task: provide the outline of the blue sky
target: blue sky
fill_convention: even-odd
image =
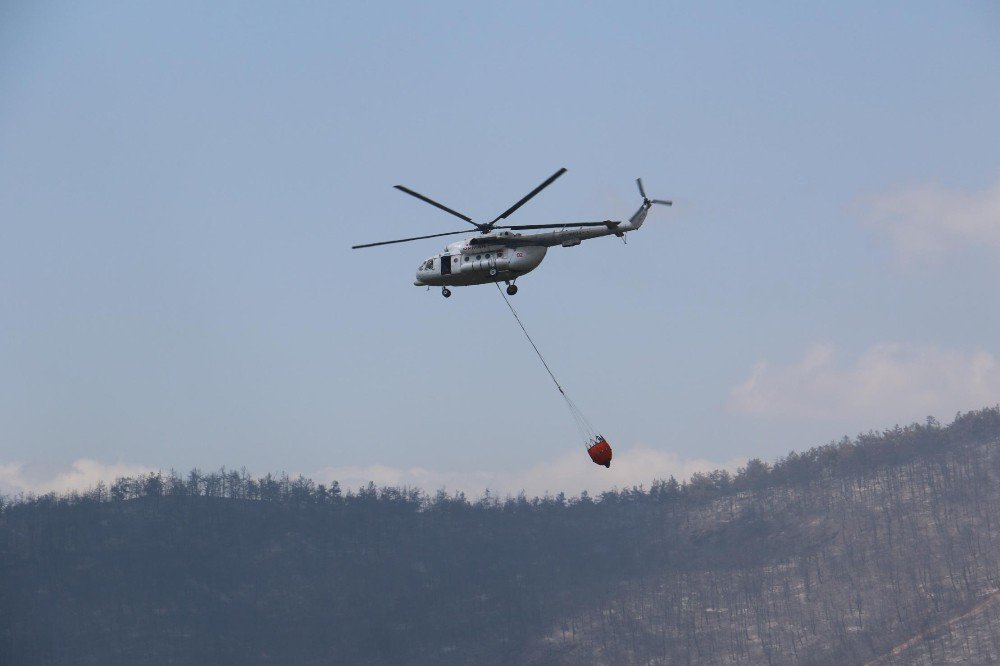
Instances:
[[[632,3],[239,4],[21,3],[0,11],[0,487],[42,489],[122,470],[233,466],[345,479],[537,491],[648,483],[654,476],[781,455],[841,436],[1000,402],[1000,329],[995,292],[1000,236],[1000,11],[994,3],[841,3],[835,6]],[[458,229],[453,218],[390,189],[404,183],[477,218],[491,219],[562,165],[570,172],[515,214],[518,224],[627,217],[639,203],[633,178],[642,176],[651,195],[675,200],[673,209],[657,209],[626,246],[611,238],[551,252],[539,270],[523,279],[515,302],[568,391],[615,446],[619,463],[607,471],[588,463],[559,399],[492,287],[459,288],[449,301],[411,285],[416,264],[442,247],[436,240],[351,252],[356,243]]]

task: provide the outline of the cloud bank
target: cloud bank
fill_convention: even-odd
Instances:
[[[1000,252],[1000,180],[995,185],[982,191],[970,193],[952,190],[933,184],[886,192],[860,201],[863,216],[869,224],[882,230],[889,235],[900,258],[906,262],[938,261],[949,251],[968,245],[986,246]]]
[[[760,417],[788,417],[835,421],[908,423],[930,415],[948,418],[957,412],[1000,402],[1000,365],[992,354],[984,351],[966,353],[929,346],[894,344],[876,344],[854,359],[845,359],[831,345],[817,344],[810,348],[799,361],[784,365],[762,360],[753,367],[748,378],[732,390],[729,403],[730,411]]]
[[[516,472],[470,471],[443,472],[422,467],[400,468],[376,464],[367,466],[327,467],[303,474],[319,483],[339,482],[344,489],[357,489],[372,481],[378,486],[403,486],[418,487],[431,494],[442,487],[449,492],[461,491],[470,497],[478,497],[487,489],[502,495],[515,495],[523,490],[529,496],[563,492],[573,496],[585,490],[593,494],[616,487],[649,486],[653,480],[673,476],[680,480],[688,478],[694,473],[722,469],[733,471],[746,461],[743,457],[719,463],[702,458],[683,460],[676,454],[642,446],[632,447],[616,447],[614,461],[610,469],[599,468],[592,463],[581,448],[568,451],[553,459]],[[88,459],[81,459],[64,468],[39,471],[22,462],[0,462],[0,494],[82,491],[94,487],[100,480],[110,485],[117,477],[145,474],[156,470],[144,465],[119,463],[107,464]]]
[[[487,488],[502,495],[515,495],[523,489],[528,496],[540,496],[547,492],[554,494],[561,491],[574,496],[585,490],[592,494],[604,490],[642,485],[648,488],[654,479],[664,479],[673,476],[680,480],[689,478],[693,473],[722,469],[733,471],[745,462],[746,458],[736,458],[722,463],[701,458],[681,460],[677,454],[642,446],[629,448],[615,447],[614,461],[609,469],[597,468],[582,449],[568,451],[556,458],[516,472],[441,472],[419,467],[399,468],[376,465],[364,467],[327,467],[313,474],[312,478],[319,482],[339,481],[344,488],[356,488],[373,481],[378,485],[401,486],[416,486],[428,491],[444,488],[450,491],[458,490],[477,497]]]
[[[101,481],[109,484],[120,476],[134,476],[147,473],[154,470],[148,466],[122,463],[103,463],[89,459],[80,459],[67,466],[49,467],[45,469],[37,469],[38,465],[32,465],[22,462],[0,462],[0,493],[11,494],[26,493],[43,494],[51,492],[63,493],[71,490],[83,491],[94,487]]]

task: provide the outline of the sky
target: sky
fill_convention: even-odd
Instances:
[[[1000,126],[1000,8],[991,2],[781,3],[196,3],[36,3],[0,4],[0,492],[61,490],[144,470],[244,468],[256,473],[284,471],[355,487],[367,481],[477,492],[597,491],[784,455],[844,437],[1000,403]],[[391,188],[403,183],[477,219],[492,219],[561,166],[569,172],[509,219],[520,224],[627,218],[641,202],[633,180],[641,175],[650,196],[673,199],[673,208],[657,207],[626,245],[611,237],[553,250],[512,299],[564,387],[616,450],[610,471],[592,464],[557,393],[492,286],[457,288],[451,298],[411,285],[417,265],[443,248],[440,238],[354,251],[353,244],[457,230],[461,222]]]

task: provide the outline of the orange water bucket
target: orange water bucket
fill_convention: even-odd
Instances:
[[[612,450],[610,444],[606,441],[604,437],[599,435],[588,449],[588,453],[595,464],[602,465],[609,469],[612,458]]]

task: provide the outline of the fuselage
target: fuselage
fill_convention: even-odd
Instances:
[[[521,245],[511,242],[516,235],[506,232],[508,236],[500,238],[500,234],[474,237],[449,244],[442,253],[429,258],[418,267],[414,284],[418,286],[464,286],[502,281],[511,281],[537,268],[545,257],[548,247],[540,245]]]
[[[625,223],[610,221],[601,226],[575,227],[571,225],[544,233],[520,234],[505,230],[468,238],[447,245],[443,252],[427,259],[418,267],[414,284],[418,286],[464,286],[514,280],[538,267],[546,255],[548,248],[554,246],[573,247],[585,240],[611,235],[621,236],[640,227],[646,216],[649,205],[645,204]]]

